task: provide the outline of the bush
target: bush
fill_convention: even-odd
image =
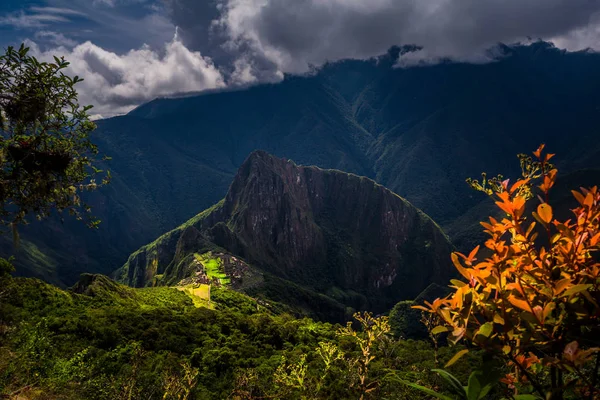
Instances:
[[[435,332],[449,332],[449,340],[454,343],[464,340],[493,354],[504,361],[509,372],[503,380],[511,394],[535,392],[544,398],[560,399],[566,397],[594,399],[598,397],[598,374],[600,342],[600,266],[597,253],[600,248],[600,192],[597,187],[572,192],[579,204],[568,221],[555,220],[549,194],[557,178],[557,169],[549,162],[554,154],[543,154],[543,144],[534,154],[535,158],[520,155],[523,176],[513,184],[501,177],[468,182],[475,188],[496,197],[496,204],[506,216],[500,221],[493,218],[481,224],[490,237],[485,243],[487,257],[479,262],[477,256],[484,253],[478,245],[469,255],[452,253],[453,264],[465,280],[451,280],[454,294],[447,298],[439,298],[426,306],[415,307],[439,316],[440,325]],[[527,212],[529,202],[538,203],[534,211]]]

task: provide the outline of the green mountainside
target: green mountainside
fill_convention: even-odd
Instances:
[[[495,62],[481,65],[452,63],[410,68],[396,68],[397,51],[370,61],[344,61],[324,66],[315,74],[304,77],[287,76],[282,83],[261,85],[238,91],[214,92],[187,98],[154,100],[127,115],[100,121],[93,139],[102,151],[113,158],[107,165],[113,171],[113,183],[88,199],[103,223],[92,233],[74,221],[32,224],[21,231],[24,246],[16,253],[19,274],[34,275],[64,286],[74,283],[82,272],[109,273],[120,266],[135,249],[174,228],[224,197],[238,168],[253,150],[261,149],[301,164],[337,169],[372,178],[417,206],[452,233],[457,229],[451,226],[484,199],[464,184],[465,177],[476,177],[483,170],[515,177],[514,154],[532,151],[545,141],[550,151],[559,153],[556,162],[564,174],[586,168],[599,168],[600,84],[600,55],[592,52],[568,53],[541,41],[527,46],[498,47],[503,55]],[[12,243],[6,238],[0,248],[3,255],[14,254]],[[468,226],[474,223],[473,219],[463,219]]]
[[[135,287],[178,284],[187,278],[201,275],[211,279],[210,264],[226,262],[224,271],[234,287],[254,295],[262,295],[318,317],[344,321],[356,310],[386,311],[399,300],[414,298],[432,282],[446,283],[453,272],[449,257],[452,247],[440,228],[428,217],[405,200],[370,179],[338,171],[300,166],[262,151],[252,153],[240,168],[224,200],[131,255],[117,275],[121,281]]]
[[[305,366],[306,388],[326,377],[314,398],[334,399],[359,398],[360,391],[341,358],[335,361],[324,377],[321,354],[324,348],[339,348],[348,360],[360,357],[361,352],[355,340],[336,334],[342,326],[295,318],[237,292],[223,288],[214,288],[211,308],[195,306],[194,296],[174,288],[162,287],[136,289],[124,286],[99,275],[84,275],[72,289],[64,290],[32,278],[0,279],[2,286],[0,306],[0,397],[37,400],[46,399],[197,399],[276,398],[301,399],[303,387],[285,386],[285,367],[287,362]],[[425,399],[419,392],[385,378],[392,368],[400,377],[430,385],[439,385],[439,380],[430,370],[434,365],[434,350],[426,343],[387,338],[383,347],[373,348],[369,379],[378,382],[378,390],[372,394],[392,399]],[[464,381],[473,367],[480,363],[480,356],[473,353],[451,369]],[[454,349],[442,348],[438,356],[443,363],[454,355]]]

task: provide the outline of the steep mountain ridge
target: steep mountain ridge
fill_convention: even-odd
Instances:
[[[242,164],[224,200],[187,223],[134,253],[118,274],[125,283],[134,286],[173,283],[184,277],[180,271],[190,271],[191,255],[219,249],[241,258],[263,273],[292,282],[316,293],[329,294],[338,302],[348,307],[364,307],[382,311],[401,299],[414,298],[432,282],[445,282],[453,272],[449,259],[452,246],[439,227],[428,217],[405,200],[370,179],[339,171],[300,166],[257,150]]]

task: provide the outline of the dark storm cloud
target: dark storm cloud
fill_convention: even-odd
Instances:
[[[231,61],[223,64],[232,66],[241,78],[256,79],[257,71],[263,75],[305,72],[313,65],[344,58],[364,58],[381,54],[394,44],[416,44],[424,47],[424,51],[411,55],[412,62],[427,61],[431,62],[441,58],[481,61],[485,50],[499,42],[512,43],[529,37],[561,40],[571,48],[585,45],[576,41],[578,37],[586,38],[585,46],[591,42],[590,31],[597,39],[596,16],[600,10],[600,0],[337,0],[165,0],[174,24],[180,26],[186,44],[202,51],[217,61]]]
[[[213,58],[226,59],[223,57],[229,57],[222,48],[224,37],[212,26],[214,21],[220,19],[219,0],[203,0],[199,1],[181,0],[164,0],[165,9],[173,24],[179,28],[178,32],[183,41],[190,49],[202,51],[210,48]]]
[[[400,59],[400,65],[437,62],[448,58],[461,61],[488,62],[491,53],[487,50],[498,42],[513,43],[527,38],[552,40],[560,47],[575,50],[590,46],[598,51],[600,44],[600,0],[0,0],[0,46],[30,39],[35,54],[50,61],[55,54],[66,56],[71,63],[69,72],[86,78],[80,87],[83,101],[96,105],[95,112],[104,116],[124,113],[143,102],[160,96],[222,88],[242,84],[280,80],[285,73],[304,73],[327,62],[348,58],[364,59],[382,54],[393,45],[417,44],[421,51],[404,54]]]

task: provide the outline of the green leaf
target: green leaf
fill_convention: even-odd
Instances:
[[[462,357],[470,351],[467,349],[463,349],[457,353],[446,363],[445,368],[447,368],[451,366],[455,363]]]
[[[476,336],[479,335],[489,338],[493,332],[493,323],[491,322],[487,322],[480,327],[476,334]]]
[[[485,399],[487,395],[499,381],[500,375],[497,370],[493,369],[489,371],[477,370],[470,375],[468,385],[466,389],[467,393],[467,400],[480,400]]]
[[[455,279],[451,279],[450,282],[454,285],[460,288],[461,287],[465,286],[466,284],[465,282]]]
[[[486,363],[480,371],[483,373],[479,380],[482,386],[479,396],[480,399],[484,399],[487,395],[495,386],[499,384],[500,380],[503,375],[502,371],[500,369],[496,368],[488,363]]]
[[[482,387],[482,388],[479,395],[479,399],[485,399],[487,395],[493,388],[497,383],[497,382],[495,383],[489,383]]]
[[[581,292],[587,290],[593,286],[592,284],[577,284],[579,285],[575,285],[564,292],[561,296],[562,297],[567,297]]]
[[[431,333],[434,335],[440,334],[446,332],[448,332],[448,328],[447,328],[443,326],[436,326],[436,327],[432,329]]]
[[[470,375],[467,388],[467,400],[479,400],[482,387],[479,378],[479,377],[484,374],[480,371],[475,371]]]
[[[450,384],[453,392],[462,398],[466,398],[466,392],[464,388],[458,379],[448,372],[444,370],[438,369],[432,369],[432,372],[436,372]]]

